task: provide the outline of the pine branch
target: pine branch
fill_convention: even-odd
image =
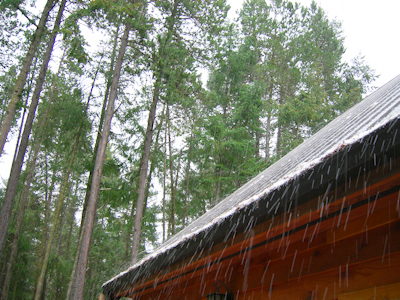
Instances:
[[[27,12],[18,5],[15,5],[15,7],[28,21],[30,23],[36,27],[38,27],[38,26],[33,19],[30,18]]]

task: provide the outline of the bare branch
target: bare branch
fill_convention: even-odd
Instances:
[[[38,27],[38,26],[35,22],[35,21],[31,19],[25,10],[23,9],[18,5],[15,6],[15,7],[28,21],[30,23],[36,27]]]

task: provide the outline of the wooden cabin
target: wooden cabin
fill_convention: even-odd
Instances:
[[[154,252],[103,285],[103,292],[106,299],[119,299],[125,297],[135,299],[236,299],[337,299],[341,300],[360,299],[400,299],[400,94],[400,76],[398,76],[330,123],[313,136],[236,191],[170,239]]]

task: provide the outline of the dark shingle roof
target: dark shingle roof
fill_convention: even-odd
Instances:
[[[239,224],[236,219],[246,214],[246,223],[258,222],[249,216],[252,211],[251,207],[258,206],[261,199],[263,199],[262,216],[275,214],[280,205],[274,196],[275,192],[305,173],[326,161],[327,157],[331,156],[346,147],[351,146],[392,122],[396,122],[397,127],[400,114],[400,75],[399,75],[334,120],[285,156],[255,177],[185,228],[167,241],[153,253],[145,257],[136,264],[104,284],[103,288],[106,294],[123,289],[140,279],[146,274],[157,272],[164,266],[177,262],[203,247],[207,244],[201,245],[204,238],[208,240],[209,247],[212,240],[222,241],[232,234],[232,230],[238,229],[233,224]],[[193,250],[193,243],[199,246]],[[230,226],[222,226],[228,222]],[[398,138],[393,136],[393,140]]]

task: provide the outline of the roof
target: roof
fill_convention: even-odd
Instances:
[[[390,145],[399,144],[399,138],[396,131],[400,128],[400,75],[399,75],[344,113],[332,121],[314,135],[244,185],[178,233],[173,236],[151,254],[146,256],[137,263],[103,284],[103,292],[110,295],[164,269],[168,266],[190,257],[199,256],[216,243],[225,241],[235,235],[237,231],[242,231],[287,208],[290,203],[290,195],[308,194],[310,190],[326,189],[326,183],[333,178],[337,178],[349,170],[352,165],[359,165],[366,161],[365,152],[370,157],[373,153],[389,149]],[[336,174],[330,171],[334,161]],[[358,156],[350,157],[349,154],[358,152]],[[297,183],[302,180],[300,189]]]

